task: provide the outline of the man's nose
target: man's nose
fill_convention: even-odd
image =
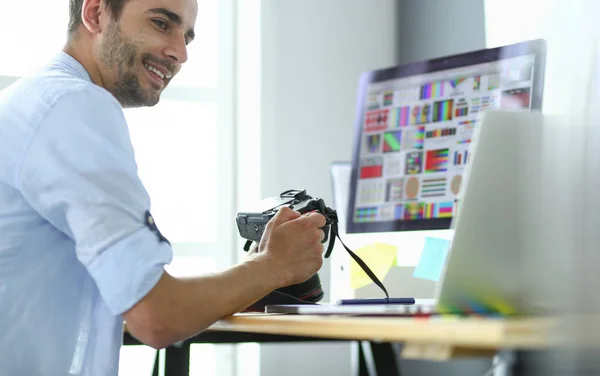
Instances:
[[[166,49],[165,54],[176,63],[180,65],[185,63],[188,59],[187,47],[185,37],[181,36],[182,37],[176,36],[172,39],[170,46]]]

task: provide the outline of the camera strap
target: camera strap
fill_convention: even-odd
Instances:
[[[349,254],[357,263],[362,269],[371,279],[376,285],[382,289],[385,294],[387,299],[389,299],[389,295],[386,289],[383,284],[371,270],[362,259],[347,247],[343,242],[339,235],[337,220],[331,224],[331,236],[330,243],[326,252],[325,257],[329,257],[334,245],[336,236],[340,242]]]
[[[338,225],[338,220],[336,211],[330,208],[326,207],[322,200],[319,201],[321,205],[320,212],[326,215],[329,220],[330,234],[329,244],[324,257],[328,259],[334,247],[336,236],[340,242],[352,258],[378,287],[385,293],[387,299],[389,299],[389,295],[383,284],[371,270],[362,259],[347,247],[339,236]],[[254,242],[250,240],[247,240],[244,246],[244,249],[247,253]]]

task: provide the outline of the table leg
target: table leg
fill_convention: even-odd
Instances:
[[[165,375],[172,376],[189,376],[190,354],[190,342],[181,342],[169,347],[165,349]]]
[[[153,371],[152,376],[159,376],[160,359],[159,352],[156,353],[156,354]]]
[[[380,375],[393,376],[401,376],[401,374],[398,362],[399,354],[399,350],[395,348],[395,345],[390,343],[382,343],[365,341],[361,341],[359,345],[359,372],[360,376],[376,376]]]

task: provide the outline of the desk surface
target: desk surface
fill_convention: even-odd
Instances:
[[[364,340],[388,342],[402,342],[463,347],[477,349],[494,349],[503,348],[526,349],[545,347],[549,346],[553,323],[550,319],[522,318],[507,319],[471,318],[445,318],[363,317],[263,314],[238,314],[221,320],[211,326],[210,330],[274,334],[343,339],[344,340]]]

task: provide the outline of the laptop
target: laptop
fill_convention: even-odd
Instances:
[[[481,121],[472,138],[472,159],[465,171],[463,184],[460,195],[458,212],[452,224],[454,235],[434,300],[427,301],[417,300],[414,305],[391,305],[387,304],[371,305],[267,305],[264,311],[268,313],[317,314],[328,315],[381,315],[408,316],[436,314],[487,314],[520,315],[543,312],[549,308],[539,287],[539,274],[533,273],[539,265],[528,253],[538,234],[534,229],[540,220],[535,209],[536,205],[541,205],[540,190],[543,153],[543,128],[558,129],[561,124],[550,124],[552,120],[537,112],[520,112],[488,111],[481,117]]]

